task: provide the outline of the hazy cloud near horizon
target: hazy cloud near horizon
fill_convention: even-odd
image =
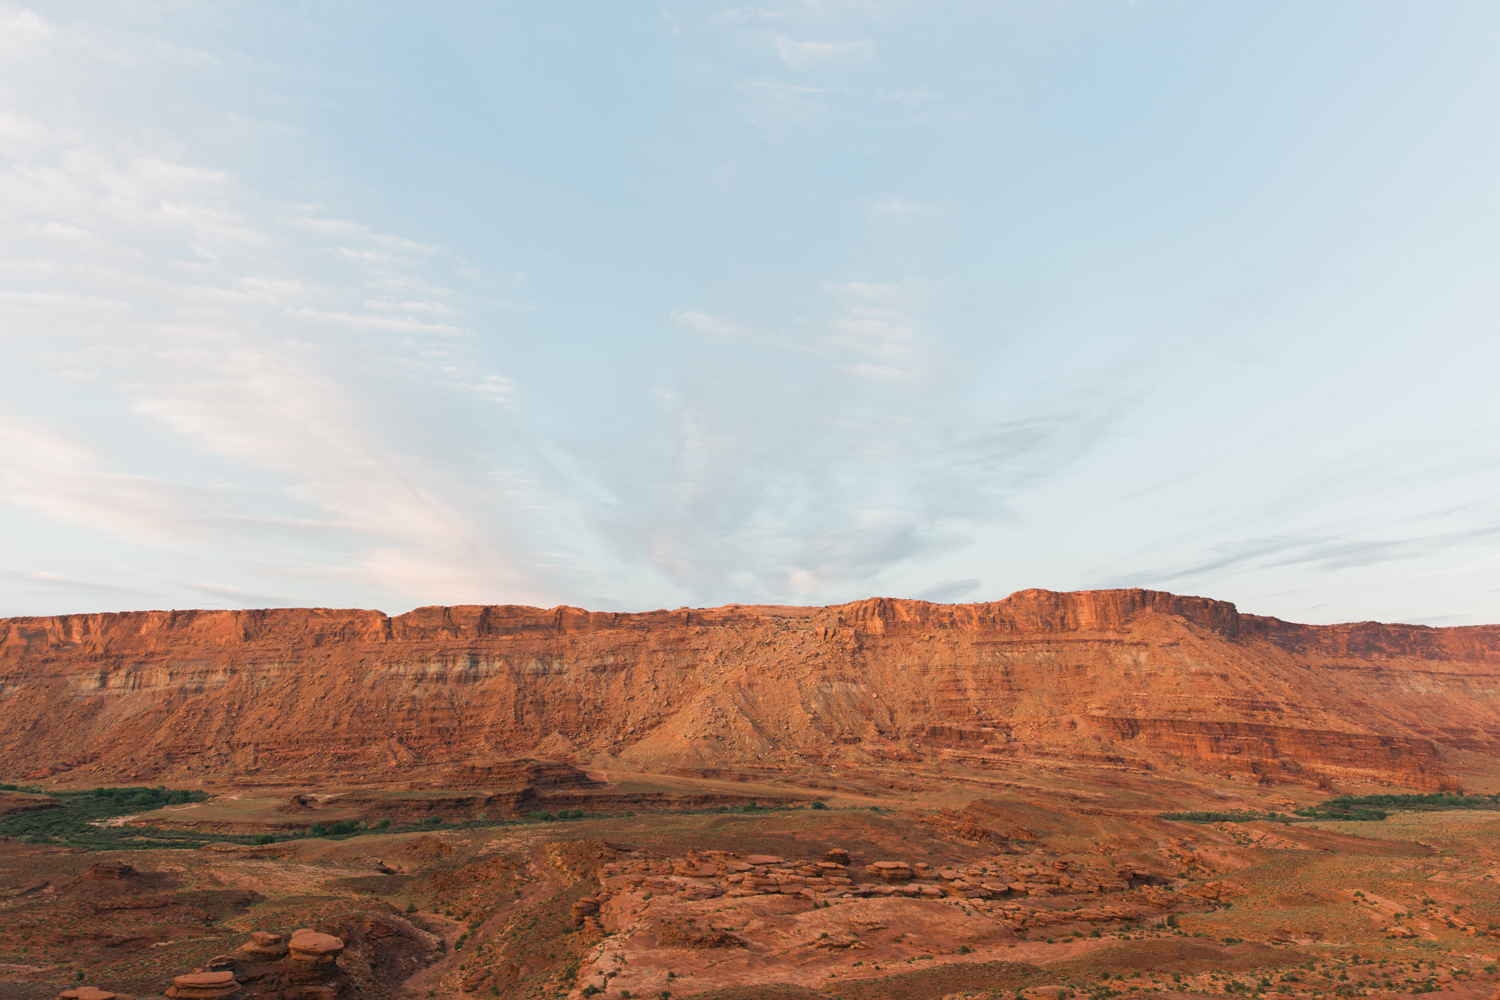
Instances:
[[[1491,382],[1500,361],[1500,190],[1494,185],[1497,12],[1488,7],[1129,4],[1027,10],[850,3],[555,11],[541,7],[376,8],[358,20],[330,9],[165,3],[122,9],[0,5],[0,510],[0,615],[155,607],[365,606],[396,612],[431,603],[568,603],[608,609],[748,602],[825,603],[881,594],[945,601],[994,599],[1027,587],[1149,586],[1234,600],[1245,610],[1297,620],[1500,621],[1500,416]]]

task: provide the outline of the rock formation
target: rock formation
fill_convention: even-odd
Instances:
[[[252,932],[251,940],[239,949],[246,958],[256,961],[274,961],[287,955],[289,949],[281,935],[263,931]]]
[[[231,970],[220,970],[189,973],[174,977],[172,986],[166,991],[166,995],[177,1000],[222,1000],[239,992],[240,986]]]
[[[599,913],[607,930],[616,930],[642,898],[660,897],[683,902],[776,895],[796,896],[811,900],[957,897],[971,901],[990,901],[1011,930],[1019,932],[1055,924],[1105,924],[1140,919],[1142,903],[1161,912],[1182,907],[1165,877],[1139,867],[1060,861],[1044,855],[1036,858],[1000,856],[966,865],[940,868],[899,860],[877,860],[856,871],[836,863],[788,860],[784,858],[708,850],[673,858],[611,852],[599,875],[604,891],[573,904],[574,924]],[[1055,904],[1032,904],[1030,900],[1075,897],[1076,906],[1054,911]],[[1212,893],[1215,899],[1234,896],[1233,887]]]
[[[307,929],[299,929],[293,933],[288,943],[287,970],[286,979],[299,994],[302,1000],[334,1000],[346,988],[346,980],[336,963],[345,946],[341,938]]]
[[[122,862],[100,862],[89,866],[85,874],[87,878],[100,881],[118,881],[131,878],[139,874],[135,868]]]
[[[646,769],[704,775],[745,766],[785,771],[860,762],[942,760],[983,768],[1026,754],[1050,754],[1134,769],[1183,766],[1279,783],[1379,782],[1432,791],[1461,784],[1450,750],[1470,761],[1500,757],[1500,627],[1435,628],[1371,623],[1311,627],[1240,613],[1229,603],[1143,590],[1060,593],[1030,590],[990,604],[948,605],[878,598],[827,608],[744,606],[623,614],[508,606],[425,608],[392,618],[374,611],[307,609],[122,613],[0,620],[0,775],[86,784],[225,778],[340,777],[374,784],[421,773],[448,787],[488,787],[517,780],[512,757],[551,755],[585,763],[604,753]]]
[[[207,966],[175,977],[166,995],[181,1000],[220,1000],[243,992],[250,997],[265,1000],[359,1000],[359,993],[337,961],[346,945],[339,937],[305,928],[294,931],[289,940],[271,932],[257,931],[233,955],[222,955],[209,962]]]

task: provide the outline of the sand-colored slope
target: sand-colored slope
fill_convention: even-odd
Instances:
[[[879,598],[826,608],[737,606],[623,615],[509,606],[426,608],[393,618],[374,611],[307,609],[127,613],[0,620],[0,774],[95,782],[193,777],[326,776],[381,780],[464,758],[523,755],[623,758],[645,768],[830,767],[870,760],[956,758],[978,767],[1018,753],[1053,753],[1134,766],[1188,766],[1303,784],[1376,780],[1429,789],[1450,785],[1443,748],[1500,758],[1500,627],[1445,629],[1371,623],[1317,628],[1240,614],[1228,603],[1140,590],[1059,593],[1031,590],[988,604],[951,605]]]

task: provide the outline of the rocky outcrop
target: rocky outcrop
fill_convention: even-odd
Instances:
[[[528,787],[552,790],[571,789],[587,789],[601,784],[579,768],[561,762],[524,759],[490,758],[470,758],[448,768],[443,775],[453,787]]]
[[[1100,897],[1168,883],[1163,877],[1129,863],[1105,866],[1040,857],[997,856],[983,863],[945,867],[901,860],[876,860],[857,869],[832,861],[807,861],[713,850],[672,858],[633,852],[607,852],[599,874],[603,891],[578,901],[572,909],[575,924],[601,913],[605,929],[617,930],[623,910],[630,910],[643,898],[662,896],[684,900],[731,899],[768,895],[797,896],[816,901],[832,899],[957,896],[972,900],[1018,899],[1067,895]],[[1119,920],[1120,915],[1067,917],[1088,922]],[[1032,912],[1010,907],[1033,924],[1038,918]]]
[[[1445,772],[1438,746],[1428,739],[1296,728],[1255,723],[1088,716],[1085,722],[1111,741],[1126,742],[1139,739],[1161,752],[1173,754],[1180,759],[1254,775],[1266,784],[1295,782],[1329,785],[1335,777],[1363,778],[1398,768],[1404,783],[1430,791],[1453,791],[1459,788],[1457,780]]]
[[[299,929],[294,932],[288,942],[289,950],[284,978],[303,1000],[335,1000],[347,988],[347,978],[338,967],[337,962],[346,945],[341,938],[307,929]]]
[[[257,931],[232,954],[222,955],[210,960],[206,966],[175,977],[166,995],[177,1000],[221,1000],[238,995],[265,1000],[361,1000],[363,994],[338,962],[346,946],[342,938],[303,927],[293,932],[289,940],[272,932]]]
[[[226,612],[145,612],[0,620],[0,774],[93,785],[222,777],[287,782],[324,777],[389,786],[394,776],[427,787],[506,789],[548,781],[570,796],[594,795],[581,771],[541,772],[611,754],[650,770],[714,774],[745,765],[770,773],[835,763],[948,760],[978,768],[1031,755],[1126,769],[1193,767],[1275,783],[1380,782],[1427,790],[1455,785],[1449,749],[1500,759],[1500,626],[1440,629],[1403,625],[1304,626],[1241,613],[1230,603],[1144,590],[1063,593],[1029,590],[997,602],[953,606],[879,598],[826,608],[739,606],[627,614],[509,606],[425,608],[392,618],[375,611],[304,609]]]

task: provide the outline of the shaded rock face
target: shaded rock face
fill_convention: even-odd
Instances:
[[[387,992],[426,965],[434,954],[441,953],[444,946],[441,938],[416,926],[395,913],[367,911],[348,915],[319,926],[323,932],[333,934],[346,943],[338,964],[348,972],[353,983],[362,986],[367,994]]]
[[[36,773],[78,782],[251,775],[387,781],[395,771],[462,788],[582,780],[573,773],[543,774],[520,757],[613,754],[652,770],[773,767],[845,760],[919,760],[936,756],[979,768],[1024,748],[1144,768],[1184,765],[1276,783],[1378,780],[1432,791],[1457,783],[1443,764],[1442,746],[1500,758],[1500,626],[1440,629],[1371,623],[1309,627],[1240,613],[1227,602],[1141,590],[1074,592],[1023,591],[999,602],[953,606],[879,598],[826,608],[747,606],[625,614],[509,606],[425,608],[392,618],[378,612],[313,609],[84,615],[0,620],[0,740],[0,774]]]

